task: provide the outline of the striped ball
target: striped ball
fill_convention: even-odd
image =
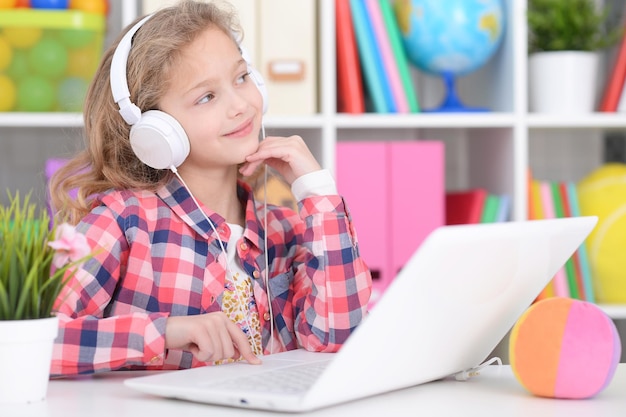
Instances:
[[[596,305],[588,302],[561,297],[545,298],[530,306],[513,327],[509,341],[509,356],[511,367],[516,378],[523,387],[534,395],[553,398],[578,399],[593,397],[607,387],[613,377],[621,356],[621,342],[613,321]]]

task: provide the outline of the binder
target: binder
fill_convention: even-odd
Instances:
[[[264,0],[258,2],[259,18],[260,25],[257,36],[259,43],[257,68],[265,79],[269,97],[268,115],[312,115],[318,111],[317,85],[317,9],[315,0]]]
[[[403,141],[391,142],[388,146],[388,169],[390,173],[388,185],[390,194],[390,246],[391,250],[389,272],[394,277],[410,258],[413,253],[430,233],[436,228],[445,225],[445,152],[443,142],[427,140],[418,141]]]
[[[357,232],[360,252],[372,274],[372,294],[370,304],[373,306],[391,280],[387,265],[389,253],[388,234],[389,227],[387,222],[390,217],[389,208],[387,201],[387,179],[385,157],[386,144],[382,142],[363,143],[359,142],[338,142],[336,149],[336,179],[338,191],[345,198]]]
[[[444,223],[444,199],[445,187],[444,148],[442,142],[432,141],[402,142],[373,141],[361,142],[350,141],[337,143],[337,156],[336,177],[339,193],[345,197],[357,231],[361,255],[374,274],[371,308],[403,266],[429,233]]]

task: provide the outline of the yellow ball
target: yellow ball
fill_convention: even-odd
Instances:
[[[10,111],[14,109],[16,98],[16,89],[15,85],[12,80],[8,77],[4,75],[0,74],[0,90],[3,94],[0,94],[0,111]]]
[[[603,303],[626,303],[626,164],[614,163],[609,163],[597,169],[581,180],[578,185],[578,190],[581,215],[597,215],[599,219],[598,223],[587,239],[587,247],[597,301]]]
[[[0,0],[0,9],[10,9],[15,7],[17,2],[17,0]]]
[[[68,60],[67,75],[69,76],[82,78],[86,80],[90,80],[94,74],[99,62],[99,55],[97,50],[92,47],[83,47],[85,48],[73,49],[68,50]]]
[[[42,29],[30,27],[31,28],[15,27],[6,27],[4,30],[4,34],[11,45],[16,48],[29,48],[37,43],[40,39],[42,35]]]
[[[74,9],[79,10],[90,13],[94,13],[98,14],[105,15],[107,11],[107,5],[106,0],[70,0],[70,9]]]

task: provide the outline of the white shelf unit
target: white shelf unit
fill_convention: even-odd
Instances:
[[[267,134],[301,134],[323,166],[334,171],[336,142],[348,140],[414,140],[437,139],[444,141],[446,146],[446,187],[450,189],[480,186],[494,193],[506,193],[512,196],[513,205],[512,220],[527,219],[527,171],[530,166],[538,178],[557,180],[568,179],[577,180],[602,163],[602,135],[609,130],[626,130],[626,117],[621,114],[595,113],[574,117],[533,114],[528,112],[526,24],[526,0],[504,0],[506,11],[506,29],[501,47],[484,68],[458,80],[457,86],[460,97],[469,105],[487,106],[493,112],[444,114],[423,113],[407,115],[377,114],[348,115],[336,113],[334,0],[319,0],[319,113],[313,116],[291,117],[267,117],[265,123]],[[38,164],[42,164],[45,157],[66,153],[80,138],[82,123],[81,114],[42,114],[0,113],[0,138],[3,148],[12,141],[14,148],[27,138],[45,149],[46,155],[40,154]],[[15,188],[16,184],[24,189],[43,187],[41,180],[42,165],[34,169],[32,161],[25,165],[8,147],[9,151],[0,153],[0,186]],[[434,107],[443,97],[442,81],[412,69],[420,103],[423,108]],[[137,16],[141,1],[112,0],[108,41]],[[622,306],[606,306],[605,311],[615,318],[626,319],[626,312]],[[43,145],[44,140],[60,140],[62,145]]]

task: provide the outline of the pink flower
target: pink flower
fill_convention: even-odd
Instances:
[[[84,235],[76,231],[74,227],[66,223],[57,226],[55,240],[48,243],[48,245],[56,251],[53,260],[54,267],[60,268],[64,266],[68,261],[75,262],[85,257],[90,253],[91,249]]]

